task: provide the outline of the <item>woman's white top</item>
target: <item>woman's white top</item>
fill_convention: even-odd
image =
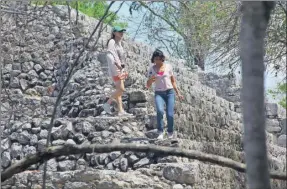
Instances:
[[[107,51],[111,53],[113,56],[116,64],[118,64],[118,66],[121,66],[121,64],[125,64],[125,57],[124,50],[121,44],[122,43],[116,43],[114,39],[111,39],[108,44],[108,46]]]

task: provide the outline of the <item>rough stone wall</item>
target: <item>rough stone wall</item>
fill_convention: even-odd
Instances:
[[[272,133],[276,136],[278,145],[286,148],[286,124],[286,110],[278,104],[276,103],[266,103],[266,128],[268,132]]]
[[[231,102],[236,103],[234,104],[240,103],[240,85],[237,83],[236,78],[235,78],[230,75],[219,75],[212,73],[199,73],[199,76],[201,83],[210,87],[216,89],[216,94],[221,97]]]
[[[216,90],[216,95],[229,101],[234,103],[234,109],[236,112],[241,113],[241,101],[240,97],[241,93],[241,89],[240,85],[236,82],[236,78],[232,77],[229,75],[217,75],[213,73],[198,73],[200,82],[203,84],[208,86]],[[280,146],[286,147],[286,111],[283,107],[276,103],[267,103],[265,104],[266,108],[266,130],[271,133],[275,135],[277,139]]]
[[[134,113],[135,117],[127,118],[117,118],[106,116],[102,108],[106,96],[113,88],[112,83],[106,72],[106,63],[104,59],[103,47],[110,34],[105,32],[99,40],[99,44],[96,48],[90,47],[84,52],[87,56],[82,60],[83,64],[79,65],[64,94],[56,121],[52,133],[52,145],[61,145],[66,143],[77,144],[86,144],[95,143],[102,144],[123,142],[152,144],[197,150],[208,153],[224,156],[240,162],[244,162],[242,139],[242,127],[241,114],[235,111],[234,103],[216,95],[216,90],[200,83],[198,74],[184,67],[184,62],[171,57],[168,61],[173,65],[179,86],[186,99],[182,102],[176,101],[176,118],[177,142],[153,140],[156,136],[155,130],[156,126],[152,92],[144,89],[146,79],[145,75],[148,67],[152,48],[140,43],[135,43],[125,39],[124,47],[127,52],[127,60],[130,76],[126,83],[127,90],[124,96],[124,105],[126,110]],[[5,50],[5,71],[4,95],[1,100],[6,106],[3,116],[6,121],[0,124],[3,129],[1,148],[2,170],[30,154],[34,154],[43,148],[46,142],[49,119],[52,112],[58,90],[77,54],[97,21],[81,15],[79,22],[81,30],[71,30],[64,8],[48,7],[44,15],[40,17],[29,27],[24,29],[20,39],[10,36],[9,26],[5,35],[15,42],[4,41]],[[48,161],[49,176],[48,181],[50,188],[141,188],[182,188],[186,189],[195,188],[244,188],[244,176],[230,169],[202,162],[169,156],[164,158],[158,154],[149,153],[112,152],[103,154],[81,154],[55,158]],[[277,141],[273,134],[267,133],[268,152],[271,170],[286,171],[286,148],[277,147]],[[14,177],[4,183],[3,188],[39,188],[41,181],[41,173],[29,173],[25,172]],[[279,110],[272,106],[268,115],[272,118],[276,118],[282,115]],[[286,188],[286,183],[273,181],[273,188],[280,189]],[[53,94],[48,93],[48,88],[52,83],[58,87]],[[38,164],[29,168],[33,170],[42,170],[44,165]],[[11,32],[18,34],[21,29],[15,29]],[[15,48],[20,50],[15,54]],[[76,15],[72,14],[72,20]],[[12,60],[11,55],[15,55]]]

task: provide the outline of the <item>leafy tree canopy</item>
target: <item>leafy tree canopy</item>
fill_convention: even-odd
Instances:
[[[273,90],[268,90],[268,92],[267,93],[272,96],[273,99],[278,100],[279,98],[279,104],[286,109],[287,109],[286,95],[287,93],[287,83],[279,83],[275,89]]]
[[[83,0],[81,1],[75,1],[69,2],[69,6],[80,11],[81,12],[86,15],[94,18],[99,19],[104,15],[105,11],[108,6],[108,4],[107,2],[102,0],[94,1]],[[109,11],[109,15],[104,21],[104,23],[108,23],[110,22],[112,26],[117,25],[121,26],[122,27],[127,27],[128,25],[127,23],[119,21],[119,17],[113,13],[115,12]],[[48,4],[56,6],[57,5],[67,5],[67,1],[48,1],[50,2],[44,1],[40,1],[34,0],[36,1],[31,1],[32,4],[39,5],[43,5],[47,3]]]
[[[164,1],[160,2],[148,1],[137,1],[130,4],[130,13],[135,11],[144,13],[145,17],[140,27],[147,31],[149,40],[154,43],[158,42],[159,46],[166,49],[171,55],[187,60],[189,64],[202,64],[203,69],[205,64],[210,63],[210,67],[219,67],[220,70],[224,69],[232,71],[236,70],[241,63],[239,55],[239,39],[240,25],[242,17],[241,7],[242,3],[233,1],[232,2],[224,1],[205,2],[195,1]],[[267,68],[276,72],[285,72],[286,68],[286,26],[286,17],[287,13],[286,6],[286,2],[278,1],[275,8],[272,12],[271,17],[267,31],[265,61]]]

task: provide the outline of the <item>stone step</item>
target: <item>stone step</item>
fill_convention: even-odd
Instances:
[[[125,137],[129,136],[140,137],[144,136],[144,133],[140,132],[141,129],[144,129],[144,125],[140,123],[138,123],[139,121],[135,119],[135,116],[120,117],[104,115],[102,116],[95,117],[77,118],[65,118],[65,120],[60,118],[55,122],[55,126],[63,125],[67,125],[67,121],[68,122],[73,125],[73,130],[75,133],[92,134],[91,132],[96,132],[94,133],[103,132],[108,133],[111,135],[105,137],[111,139]],[[121,133],[125,135],[120,135],[116,137],[117,132],[119,134]],[[115,136],[112,135],[114,134]]]
[[[222,142],[209,142],[205,141],[199,142],[201,141],[196,141],[184,139],[179,139],[179,144],[180,148],[186,149],[189,150],[197,150],[202,152],[207,153],[213,154],[229,158],[239,162],[244,162],[244,154],[243,152],[234,150],[233,148],[227,145]]]
[[[283,159],[286,163],[286,159],[287,149],[284,147],[283,147],[273,144],[267,143],[267,149],[270,154],[271,155],[280,159]]]
[[[189,90],[184,89],[182,93],[185,94],[185,98],[183,102],[191,105],[192,106],[198,106],[201,108],[205,106],[206,105],[215,105],[218,107],[219,107],[225,111],[230,111],[235,112],[234,103],[228,101],[215,95],[207,93],[208,92],[202,92],[197,89],[198,90],[188,89]]]
[[[179,138],[184,138],[192,140],[202,141],[215,142],[224,142],[229,145],[231,145],[237,149],[235,150],[240,150],[242,147],[242,139],[241,141],[242,135],[238,132],[234,132],[236,131],[226,129],[218,128],[201,124],[200,123],[196,123],[194,124],[189,124],[181,125],[181,126],[177,128]]]
[[[235,161],[243,163],[245,162],[244,152],[235,150],[231,147],[227,145],[222,142],[209,142],[203,141],[203,142],[187,140],[185,139],[179,139],[178,142],[178,147],[189,150],[195,150],[200,151],[206,153],[213,154],[221,156],[232,159]],[[286,155],[285,153],[285,157],[273,153],[273,151],[268,151],[268,153],[270,164],[270,169],[274,170],[278,170],[282,171],[286,170]]]
[[[177,66],[175,68],[175,65],[173,65],[173,71],[176,76],[183,78],[192,78],[194,80],[198,80],[198,74],[197,74],[193,72],[187,68],[185,66],[185,68]]]
[[[206,125],[212,126],[213,127],[217,127],[222,129],[226,129],[241,133],[242,133],[242,125],[240,119],[240,117],[234,112],[228,112],[226,111],[222,112],[218,111],[212,107],[211,107],[207,109],[200,109],[181,103],[183,104],[179,104],[179,107],[176,107],[174,119],[175,119],[176,125],[183,125],[181,124],[187,125],[185,124],[200,123]],[[178,112],[177,108],[182,110],[180,111],[182,112]]]
[[[184,90],[189,89],[187,88],[197,86],[201,87],[202,86],[198,80],[189,78],[190,77],[179,77],[175,76],[177,80],[177,84],[179,88],[179,89]]]
[[[174,117],[175,119],[175,126],[179,125],[179,127],[187,127],[187,125],[200,123],[200,124],[209,126],[219,128],[224,130],[225,129],[239,133],[243,134],[244,126],[243,128],[242,119],[242,115],[232,111],[227,111],[220,107],[210,105],[207,109],[203,108],[199,109],[198,107],[194,107],[186,104],[184,103],[178,103],[179,108],[183,112],[178,113],[176,108]],[[273,142],[277,143],[277,140],[275,135],[271,133],[267,132],[266,131],[267,139]]]
[[[183,127],[178,129],[177,132],[177,139],[184,139],[197,141],[202,142],[221,142],[237,151],[241,151],[243,147],[243,145],[240,134],[229,131],[216,128],[208,126],[203,126],[199,124],[200,125],[195,125],[191,127]],[[156,130],[152,130],[145,133],[148,138],[153,138],[157,137]]]
[[[245,177],[243,173],[239,173],[229,168],[219,166],[197,161],[181,164],[174,163],[156,164],[150,166],[150,168],[141,168],[137,170],[130,170],[127,172],[120,172],[112,170],[95,170],[93,169],[61,172],[47,172],[47,188],[85,188],[90,189],[95,188],[99,189],[114,188],[122,189],[127,188],[146,188],[163,189],[168,188],[177,189],[175,186],[179,187],[178,189],[191,189],[189,188],[198,189],[206,188],[211,189],[225,188],[240,189],[245,189]],[[41,188],[42,178],[42,171],[38,172],[23,172],[16,175],[2,184],[2,188],[8,189],[14,186],[24,188],[28,187],[28,183],[34,188]],[[271,179],[272,189],[281,189],[286,188],[286,182]]]
[[[234,130],[230,128],[218,128],[197,123],[195,124],[187,124],[189,123],[181,124],[179,123],[175,125],[181,125],[175,128],[179,134],[179,138],[187,136],[190,139],[194,139],[198,141],[220,142],[225,141],[228,145],[234,143],[234,148],[236,145],[236,149],[241,150],[242,148],[242,134],[238,130]],[[140,125],[137,124],[137,120],[133,117],[124,117],[124,118],[109,116],[97,116],[99,117],[76,118],[71,118],[67,120],[71,121],[75,125],[79,123],[87,122],[96,127],[100,126],[102,130],[109,130],[112,125],[117,125],[120,127],[126,126],[131,128],[131,130],[144,130],[145,128],[144,124]],[[268,144],[272,144],[274,141],[274,136],[267,133]],[[271,145],[274,147],[277,147],[275,145]],[[179,119],[176,119],[176,123]]]
[[[162,146],[169,146],[190,150],[195,150],[200,151],[206,153],[213,154],[221,156],[232,159],[235,161],[243,163],[245,162],[244,152],[241,150],[236,150],[223,142],[215,142],[199,141],[191,140],[180,138],[171,141],[169,140],[156,140],[155,139],[154,144]],[[274,170],[281,170],[281,171],[285,170],[286,166],[286,155],[285,153],[285,157],[277,154],[275,154],[271,151],[269,151],[268,154],[270,164],[269,164],[271,169]],[[175,162],[179,162],[186,161],[176,157],[174,158],[166,158],[162,161]]]
[[[230,146],[236,150],[241,152],[243,145],[242,135],[241,133],[226,129],[222,129],[214,127],[204,125],[202,124],[199,123],[195,124],[189,124],[179,125],[181,126],[175,129],[178,131],[178,138],[182,138],[199,141],[216,142],[223,142]],[[266,132],[267,139],[267,143],[272,144],[274,144],[276,140],[275,141],[275,136],[271,134]]]
[[[104,143],[110,143],[114,141],[114,139],[119,139],[127,137],[135,138],[140,137],[144,137],[143,131],[144,129],[144,123],[137,123],[133,117],[119,118],[121,117],[113,117],[103,116],[101,117],[75,118],[66,119],[61,118],[56,120],[52,133],[53,142],[51,143],[54,145],[59,145],[68,140],[73,143],[81,144],[87,142],[103,144]],[[209,141],[218,141],[219,137],[215,135],[213,139],[207,137],[209,136],[207,132],[203,133],[199,132],[195,135],[188,135],[190,139],[196,140],[204,142]],[[37,134],[36,128],[41,128],[44,132],[48,122],[42,123],[37,124],[36,121],[33,124],[32,133]],[[23,136],[13,135],[13,140],[19,139],[19,143],[22,136],[23,137],[30,137],[23,134]],[[44,139],[40,138],[41,140],[38,141],[38,148],[42,146],[42,143],[45,143]],[[228,143],[229,140],[224,140],[224,144],[228,145],[233,145],[230,147],[234,148],[233,142]],[[229,136],[233,135],[227,132],[227,136],[221,135],[222,138],[225,139]],[[236,142],[235,147],[240,148],[240,145]],[[231,136],[231,141],[234,140],[234,135],[233,138]],[[218,132],[212,131],[218,133],[223,132],[219,130]],[[184,139],[185,135],[180,137]],[[204,126],[199,125],[200,127],[204,128]],[[40,132],[40,137],[43,135]],[[182,133],[178,134],[182,136]],[[239,152],[242,149],[238,149]],[[26,131],[28,128],[25,127]]]
[[[134,188],[144,188],[165,189],[173,186],[152,177],[145,175],[138,171],[120,172],[113,170],[96,170],[90,169],[88,170],[67,171],[63,172],[47,172],[46,187],[52,189],[57,188],[69,188],[78,189],[82,188],[89,189],[104,189],[113,188],[117,189]],[[42,176],[43,172],[23,172],[14,176],[10,179],[2,183],[2,188],[7,189],[16,187],[17,188],[41,188],[43,183]]]
[[[212,88],[205,85],[200,84],[202,83],[191,81],[193,80],[186,80],[188,81],[183,80],[183,82],[179,81],[178,83],[180,91],[181,90],[183,90],[187,92],[194,92],[198,93],[202,96],[204,96],[208,97],[208,95],[211,96],[216,96],[216,90]]]
[[[150,168],[141,168],[135,171],[131,170],[127,172],[120,172],[112,170],[95,170],[91,169],[87,170],[67,171],[63,172],[47,172],[47,187],[50,188],[72,188],[100,188],[98,189],[113,188],[123,189],[126,188],[151,188],[160,189],[171,188],[175,189],[175,185],[180,188],[191,189],[189,188],[198,189],[206,188],[211,189],[225,188],[244,189],[245,187],[245,177],[243,173],[239,173],[229,168],[209,164],[197,161],[193,161],[195,162],[182,164],[170,163],[151,165]],[[20,187],[24,188],[28,187],[28,183],[34,188],[41,188],[42,178],[42,172],[24,172],[14,176],[10,179],[2,183],[2,187],[6,189],[13,187]],[[286,182],[275,180],[271,180],[272,189],[281,189],[286,188]]]
[[[194,189],[201,189],[206,188],[211,189],[226,188],[239,189],[243,189],[245,184],[245,174],[236,171],[230,168],[220,166],[204,162],[200,162],[196,160],[192,161],[194,162],[188,163],[180,163],[182,164],[174,163],[167,163],[151,165],[150,168],[151,170],[143,169],[138,170],[144,173],[148,171],[148,174],[152,175],[155,174],[163,177],[164,180],[173,181],[180,184],[185,184],[190,186]],[[282,181],[275,180],[271,180],[272,185],[272,189],[281,189],[286,188],[286,182]]]
[[[155,140],[150,143],[161,146],[174,147],[182,149],[190,150],[194,150],[210,154],[213,154],[221,156],[232,159],[235,161],[243,163],[244,161],[244,155],[242,151],[238,151],[223,142],[214,142],[200,141],[192,140],[181,138],[177,138],[177,139],[168,140],[170,139],[159,140]],[[185,160],[180,160],[180,158],[177,158],[176,157],[175,162],[180,162]]]

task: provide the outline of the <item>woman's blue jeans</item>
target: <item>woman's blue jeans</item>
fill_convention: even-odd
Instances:
[[[168,127],[167,132],[169,133],[173,133],[174,127],[174,112],[175,98],[175,94],[174,89],[169,89],[165,91],[156,91],[155,94],[155,100],[157,115],[157,124],[158,130],[159,132],[163,132],[164,128],[163,118],[164,112],[164,105],[166,105],[166,109],[167,125]]]

